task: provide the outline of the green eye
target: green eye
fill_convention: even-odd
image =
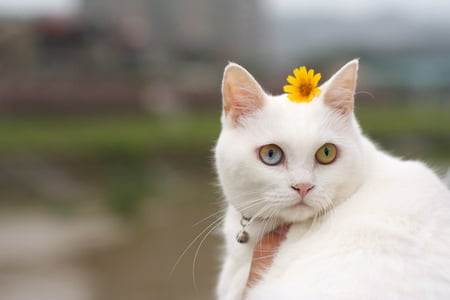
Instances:
[[[328,164],[333,163],[337,156],[337,148],[334,144],[328,143],[326,143],[318,149],[315,155],[316,160],[321,164]]]
[[[283,159],[284,156],[282,151],[280,147],[274,144],[270,144],[268,145],[262,146],[259,151],[259,156],[262,162],[266,164],[271,166],[279,164]]]

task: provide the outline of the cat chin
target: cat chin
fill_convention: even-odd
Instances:
[[[278,215],[278,217],[286,223],[296,223],[303,222],[312,218],[316,215],[316,213],[315,209],[305,205],[302,205],[302,206],[281,210]]]
[[[244,212],[239,209],[233,205],[236,210],[240,212],[241,215],[248,218],[252,218],[254,215],[258,215],[258,219],[267,220],[272,220],[275,224],[292,223],[299,223],[313,218],[317,214],[317,210],[307,205],[302,204],[302,205],[291,206],[291,207],[278,208],[276,214],[273,213],[273,211],[269,211],[264,214],[257,214],[257,209],[255,212],[249,211]]]
[[[262,214],[261,212],[263,207],[259,206],[255,206],[250,209],[245,209],[245,206],[240,205],[237,203],[229,202],[243,217],[250,218],[257,216],[258,219],[273,220],[276,224],[285,223],[299,223],[313,218],[320,213],[320,208],[312,204],[314,200],[309,199],[305,201],[300,201],[296,196],[285,198],[279,201],[269,200],[263,201],[270,204],[271,209],[265,210]],[[318,199],[317,202],[321,202]]]
[[[283,208],[279,209],[277,216],[280,219],[285,223],[297,223],[305,221],[310,219],[317,215],[319,209],[313,206],[315,205],[311,205],[311,201],[313,202],[315,201],[309,199],[305,201],[298,200],[296,197],[290,200],[289,202],[294,203],[288,206],[283,205]]]

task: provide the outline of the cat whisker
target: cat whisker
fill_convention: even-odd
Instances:
[[[244,214],[250,210],[256,207],[257,207],[263,203],[263,201],[259,201],[261,202],[257,202],[245,205],[246,206],[238,207],[238,210]],[[252,216],[246,216],[249,217],[254,217]]]
[[[334,221],[335,213],[334,214],[335,210],[335,207],[333,201],[330,200],[328,201],[329,205],[329,210],[327,211],[327,215],[330,215],[329,219],[330,219],[332,223]]]
[[[273,210],[269,217],[265,220],[262,231],[260,232],[260,236],[258,240],[262,240],[264,235],[265,235],[266,229],[267,228],[271,228],[271,231],[277,224],[276,218],[274,218],[274,216],[278,215],[280,211],[280,209]],[[275,252],[270,253],[270,254],[256,258],[256,260],[261,259],[273,258],[275,256],[276,252]],[[259,249],[262,251],[263,251],[263,249]]]
[[[265,199],[261,197],[262,198],[256,198],[251,200],[247,200],[243,203],[241,207],[238,208],[243,208],[248,205],[251,205],[257,203],[263,202]]]
[[[261,240],[263,238],[264,234],[266,231],[267,226],[270,221],[271,221],[271,217],[273,216],[273,211],[269,216],[269,218],[265,219],[264,218],[263,225],[262,229],[259,234],[258,240]]]
[[[316,225],[320,224],[321,220],[323,220],[328,213],[329,208],[330,206],[330,202],[328,197],[327,196],[323,196],[319,198],[314,202],[317,209],[317,212],[313,217],[312,221],[307,233],[310,233]]]
[[[323,195],[320,200],[316,202],[321,206],[318,212],[315,217],[314,215],[312,226],[317,224],[322,221],[326,218],[331,214],[333,217],[334,213],[334,204],[330,197],[327,195]]]
[[[205,233],[209,233],[211,230],[211,228],[215,228],[224,220],[225,216],[221,216],[221,217],[213,221],[195,237],[184,250],[179,256],[175,262],[169,274],[168,278],[171,278],[176,268],[186,254],[192,247]]]
[[[248,222],[243,229],[244,229],[256,220],[258,220],[261,215],[267,211],[270,207],[269,205],[265,205],[259,209],[251,218]],[[264,226],[263,229],[260,233],[260,236],[258,240],[262,238],[262,232],[266,231]],[[264,225],[265,227],[267,220],[269,220],[272,215],[271,216],[270,214],[269,219],[263,219]]]
[[[247,226],[248,226],[256,220],[266,211],[270,208],[269,206],[265,205],[256,212],[251,218],[247,224]],[[256,206],[256,204],[249,207],[246,207],[246,209],[251,208],[254,206]]]
[[[258,240],[261,240],[263,237],[266,231],[266,227],[267,228],[273,229],[274,228],[276,224],[276,219],[273,217],[279,214],[279,209],[277,209],[272,211],[268,218],[264,220],[263,228],[262,229]]]
[[[273,258],[275,256],[276,252],[274,252],[268,255],[258,257],[253,260],[261,260],[269,258]]]
[[[241,193],[233,196],[237,199],[242,199],[242,201],[236,201],[239,202],[249,202],[248,198],[249,199],[251,199],[255,197],[256,195],[256,199],[260,199],[264,191],[246,191]],[[275,188],[275,185],[274,187],[269,186],[267,187],[266,187],[270,192],[271,188]]]
[[[258,233],[256,237],[257,242],[258,241],[262,240],[262,239],[264,235],[265,229],[267,225],[268,220],[264,220],[262,230],[259,232]]]
[[[326,201],[321,202],[323,201],[320,202],[321,206],[321,208],[318,215],[318,219],[323,219],[327,214],[329,208],[328,201],[325,200],[327,199],[323,199]]]
[[[233,196],[235,197],[238,198],[246,198],[256,195],[261,195],[261,191],[246,191],[239,194]]]
[[[241,213],[245,214],[245,212],[265,202],[265,199],[261,198],[262,199],[256,199],[249,201],[246,202],[245,205],[239,206],[237,208]],[[252,217],[254,217],[253,215]],[[258,215],[258,212],[257,213]]]
[[[356,91],[355,94],[355,96],[362,94],[370,96],[372,99],[376,99],[375,98],[374,94],[368,91]]]
[[[203,223],[208,220],[222,214],[223,215],[226,211],[227,209],[225,208],[223,208],[215,212],[204,218],[203,218],[192,225],[192,227],[198,226],[199,224]]]
[[[195,252],[192,264],[192,271],[193,285],[196,290],[197,290],[197,285],[195,273],[196,268],[195,268],[200,249],[207,238],[213,231],[217,229],[223,219],[224,218],[221,218],[211,223],[214,224],[213,226],[209,225],[210,229],[205,233],[203,237],[200,241],[198,246]]]

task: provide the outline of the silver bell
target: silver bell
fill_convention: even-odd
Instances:
[[[249,239],[249,234],[244,230],[242,231],[241,231],[237,234],[236,238],[237,242],[242,243],[247,243]]]

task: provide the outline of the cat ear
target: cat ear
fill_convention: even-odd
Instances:
[[[346,115],[353,111],[354,105],[354,97],[356,85],[358,67],[359,63],[357,59],[351,61],[345,65],[328,80],[323,86],[324,95],[323,97],[325,104],[326,104],[344,115]]]
[[[234,63],[229,63],[225,69],[222,86],[223,106],[224,115],[231,120],[233,126],[238,126],[240,120],[244,117],[249,115],[262,108],[264,104],[264,92],[260,85],[256,81],[249,72],[242,67]]]

